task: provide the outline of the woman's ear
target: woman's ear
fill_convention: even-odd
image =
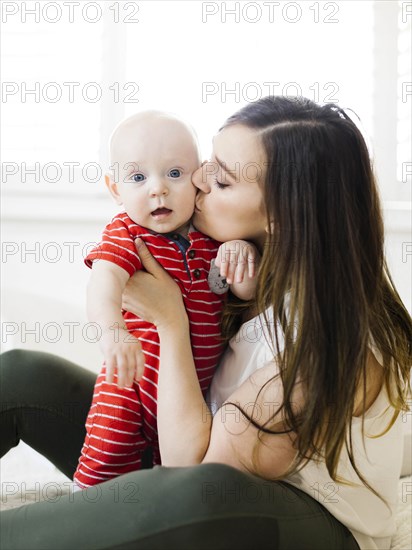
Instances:
[[[119,193],[117,185],[111,178],[111,174],[107,173],[105,175],[105,182],[108,189],[110,193],[113,197],[115,200],[117,204],[121,205],[124,203],[123,202]]]
[[[272,220],[270,223],[270,224],[265,226],[265,229],[266,233],[271,234],[273,235],[275,228],[275,224]]]

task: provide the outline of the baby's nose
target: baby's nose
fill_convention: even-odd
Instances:
[[[157,179],[152,182],[152,183],[150,191],[151,196],[167,195],[168,193],[168,188],[166,184],[161,177]]]

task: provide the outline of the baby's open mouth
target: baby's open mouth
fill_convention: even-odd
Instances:
[[[162,208],[158,208],[150,213],[153,216],[157,216],[166,215],[172,212],[173,211],[169,209],[164,207],[160,207]]]

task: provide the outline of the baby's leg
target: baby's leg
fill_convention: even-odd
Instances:
[[[157,399],[158,395],[157,386],[157,369],[152,368],[145,371],[145,374],[140,381],[139,386],[141,399],[143,432],[144,432],[145,438],[151,446],[151,454],[152,466],[160,465],[161,461],[158,438],[157,425]]]
[[[86,436],[76,472],[73,480],[81,487],[88,487],[141,468],[142,452],[148,445],[143,435],[142,428],[142,411],[139,385],[135,382],[132,388],[118,388],[117,383],[117,376],[114,374],[114,383],[106,383],[106,369],[104,365],[96,381],[92,403],[86,423]]]

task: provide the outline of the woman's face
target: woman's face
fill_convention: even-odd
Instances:
[[[199,191],[196,197],[196,205],[193,221],[194,226],[200,231],[221,242],[240,239],[254,242],[258,247],[262,248],[266,237],[266,221],[263,200],[263,188],[266,169],[266,156],[262,145],[254,130],[242,125],[235,125],[225,128],[214,137],[213,144],[213,155],[210,161],[203,164],[192,176],[192,181]]]

